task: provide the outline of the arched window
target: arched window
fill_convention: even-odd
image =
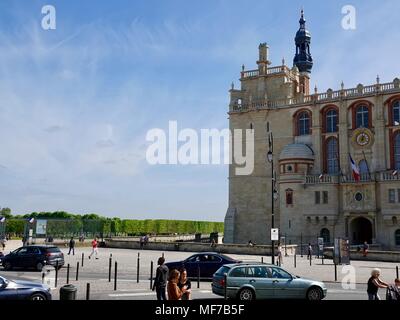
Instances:
[[[299,114],[297,119],[298,133],[299,136],[304,135],[309,135],[310,133],[310,117],[308,112],[304,111]]]
[[[329,138],[326,142],[326,172],[329,174],[337,174],[339,171],[338,147],[338,142],[336,138]]]
[[[356,110],[356,128],[368,128],[369,126],[369,112],[368,107],[364,105],[360,105]]]
[[[395,231],[395,242],[396,246],[400,246],[400,229],[399,229]]]
[[[329,110],[326,114],[326,132],[329,133],[337,132],[337,122],[338,118],[337,111],[332,109],[333,110]]]
[[[322,228],[324,229],[321,229],[320,233],[320,237],[324,239],[324,243],[330,243],[330,231],[326,228]]]
[[[363,174],[368,174],[368,167],[367,163],[364,159],[360,161],[359,164],[360,173]]]
[[[394,162],[395,170],[400,170],[400,134],[399,132],[395,134],[394,141],[394,148],[393,152],[394,156]]]
[[[254,129],[253,124],[254,123],[250,123],[249,128],[250,126],[251,131],[252,130]]]
[[[397,101],[393,104],[392,115],[392,123],[395,127],[396,126],[400,125],[400,100],[398,101]]]

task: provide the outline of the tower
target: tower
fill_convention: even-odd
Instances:
[[[300,27],[295,36],[296,52],[293,62],[298,69],[300,73],[300,91],[304,94],[308,95],[310,91],[309,85],[310,75],[312,68],[313,64],[313,60],[310,51],[311,35],[309,31],[307,30],[305,25],[306,21],[304,18],[304,12],[305,11],[301,10],[301,16],[299,21]]]

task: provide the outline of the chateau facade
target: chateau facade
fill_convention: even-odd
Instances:
[[[367,241],[387,249],[400,249],[400,81],[398,77],[389,83],[380,83],[379,76],[375,83],[367,86],[360,84],[355,88],[345,88],[342,82],[341,90],[318,93],[316,88],[310,92],[310,79],[313,62],[310,50],[311,39],[302,11],[299,28],[295,37],[296,51],[292,69],[284,63],[271,68],[268,53],[269,47],[263,42],[259,47],[258,69],[246,71],[243,65],[240,78],[241,89],[230,89],[229,119],[230,129],[254,129],[255,165],[251,175],[235,175],[236,164],[229,165],[229,205],[225,219],[224,243],[246,243],[250,240],[259,244],[270,244],[272,202],[271,165],[265,158],[269,150],[268,133],[273,134],[273,153],[277,198],[274,202],[275,227],[279,229],[281,236],[286,235],[287,243],[316,242],[318,237],[323,237],[326,243],[332,243],[335,237],[348,238],[353,245]],[[358,167],[360,172],[360,180],[352,176],[351,158]]]

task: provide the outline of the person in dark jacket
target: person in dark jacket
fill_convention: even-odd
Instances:
[[[368,300],[381,300],[378,294],[378,289],[381,288],[387,288],[389,285],[381,280],[379,277],[380,277],[380,269],[376,268],[374,268],[371,273],[371,276],[368,281],[367,286]]]
[[[73,237],[72,236],[69,242],[69,250],[68,254],[69,256],[72,250],[74,256],[75,253],[74,250],[75,245],[75,241]]]
[[[167,266],[163,263],[165,263],[165,258],[161,256],[158,260],[158,265],[159,265],[156,270],[156,275],[152,290],[156,290],[157,301],[158,300],[167,300],[166,295],[166,289],[168,277],[169,270]]]

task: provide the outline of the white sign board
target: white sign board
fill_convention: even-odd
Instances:
[[[37,220],[36,225],[36,234],[41,235],[46,235],[47,220]]]
[[[279,230],[278,228],[274,228],[272,229],[271,230],[271,241],[278,241],[279,239]]]

